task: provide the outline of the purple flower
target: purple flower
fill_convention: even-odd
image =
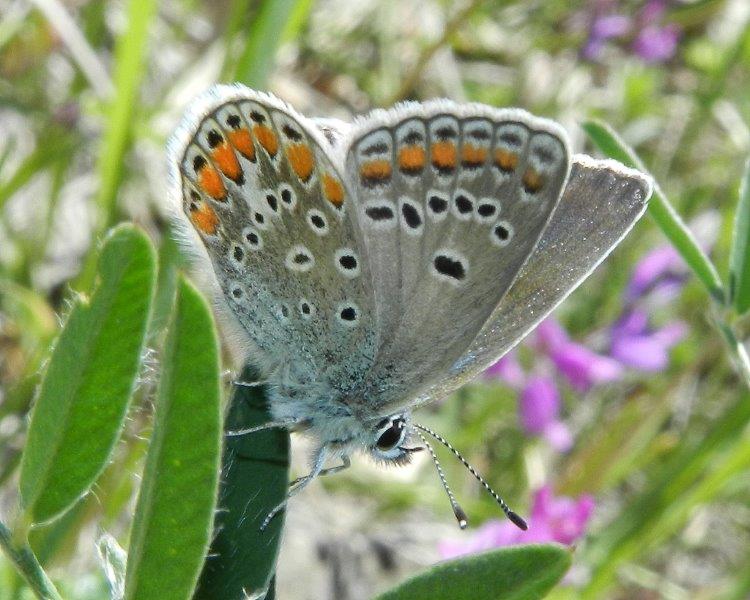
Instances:
[[[648,314],[640,310],[635,309],[622,316],[618,322],[613,325],[611,332],[612,338],[610,352],[612,356],[626,366],[644,371],[656,372],[664,369],[669,364],[669,350],[687,334],[687,326],[681,322],[675,322],[658,329],[649,329]]]
[[[680,29],[675,23],[662,23],[667,6],[666,0],[649,0],[634,19],[622,14],[607,12],[616,7],[611,4],[594,8],[595,16],[591,19],[588,38],[582,50],[582,55],[589,60],[597,60],[608,41],[625,38],[629,38],[632,52],[647,63],[663,62],[673,57],[676,51],[680,35]]]
[[[666,12],[667,4],[666,0],[650,0],[639,13],[637,26],[638,32],[632,44],[632,50],[647,63],[663,62],[672,58],[676,52],[680,31],[676,24],[671,23],[663,24],[659,23]]]
[[[573,438],[568,428],[559,418],[561,400],[559,392],[555,384],[550,378],[535,376],[529,379],[520,396],[519,416],[523,428],[530,434],[543,436],[554,449],[561,452],[567,452],[573,445]]]
[[[653,63],[664,62],[672,58],[676,51],[678,42],[680,35],[680,29],[674,24],[668,24],[663,26],[653,25],[649,25],[640,31],[633,43],[633,50],[638,55],[647,63]]]
[[[630,29],[631,25],[631,19],[624,15],[614,14],[600,16],[595,19],[591,29],[592,36],[603,40],[620,37],[626,35]]]
[[[547,319],[537,327],[537,337],[559,371],[566,377],[573,388],[580,392],[585,392],[596,384],[614,381],[622,377],[623,369],[618,362],[609,357],[597,354],[584,346],[571,341],[562,327],[552,319]]]
[[[576,499],[568,497],[553,497],[551,486],[545,485],[537,491],[531,513],[530,527],[541,525],[535,535],[541,539],[537,541],[555,541],[563,544],[570,545],[583,536],[595,506],[594,500],[591,495],[584,495]],[[541,534],[543,526],[547,529],[548,537],[544,538]]]
[[[517,358],[515,351],[511,351],[485,370],[483,375],[488,378],[498,378],[502,380],[514,389],[520,389],[524,385],[525,379],[525,375],[522,367]]]
[[[645,26],[662,18],[666,12],[667,4],[666,0],[649,0],[641,10],[638,15],[639,23]]]
[[[631,19],[623,15],[613,14],[597,16],[594,20],[589,33],[589,37],[582,51],[584,58],[591,60],[595,59],[599,56],[605,45],[606,41],[615,38],[621,37],[627,34],[631,26]]]
[[[632,302],[646,294],[655,296],[660,300],[660,304],[675,297],[681,288],[686,276],[686,271],[684,263],[676,250],[671,246],[665,245],[648,252],[635,266],[626,290],[626,300]]]
[[[566,497],[554,497],[550,486],[545,485],[536,492],[531,512],[528,531],[522,531],[506,520],[490,520],[481,527],[471,539],[458,541],[444,541],[439,544],[439,552],[443,558],[450,558],[506,546],[521,544],[555,542],[568,545],[572,544],[584,535],[595,506],[593,496],[585,495],[577,499]]]

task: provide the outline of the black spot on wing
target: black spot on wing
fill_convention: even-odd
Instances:
[[[422,224],[422,220],[416,208],[410,203],[404,202],[402,206],[402,213],[405,222],[408,227],[412,229],[416,229]]]
[[[381,154],[387,152],[389,149],[388,145],[384,142],[379,142],[364,148],[360,151],[363,156],[370,156],[376,154]]]
[[[466,274],[466,269],[461,261],[446,255],[437,255],[434,260],[434,265],[437,272],[443,275],[450,277],[459,281],[465,278]]]
[[[433,213],[438,214],[442,213],[446,211],[448,207],[448,202],[443,198],[439,196],[434,195],[429,198],[428,203],[429,208]]]
[[[294,141],[300,142],[303,138],[302,134],[297,131],[289,125],[286,124],[282,127],[282,131],[286,137]]]
[[[366,215],[371,219],[375,221],[383,221],[392,220],[394,216],[393,210],[387,206],[373,206],[365,209]]]

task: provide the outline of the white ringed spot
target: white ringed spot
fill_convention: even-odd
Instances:
[[[360,267],[359,260],[355,252],[350,248],[339,248],[334,255],[334,264],[337,269],[344,277],[351,278],[357,277],[360,273]]]
[[[308,248],[300,243],[291,248],[287,254],[285,261],[285,265],[289,270],[299,272],[306,272],[312,269],[315,263],[314,257]]]

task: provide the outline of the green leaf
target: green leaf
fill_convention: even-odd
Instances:
[[[33,410],[22,461],[20,485],[21,501],[28,522],[43,522],[59,515],[85,494],[106,465],[119,434],[137,380],[155,281],[155,258],[152,246],[145,234],[131,226],[122,226],[113,230],[106,238],[99,261],[99,282],[90,303],[77,298],[54,349]]]
[[[750,307],[750,161],[747,161],[740,189],[739,201],[735,215],[732,249],[730,261],[730,294],[736,310],[740,314],[745,313]]]
[[[194,600],[210,600],[216,598],[241,598],[243,589],[250,593],[264,590],[269,586],[274,573],[283,524],[283,512],[274,518],[263,532],[259,527],[270,510],[283,500],[288,489],[289,451],[289,433],[280,429],[270,429],[246,435],[226,437],[223,461],[219,507],[216,519],[216,531]],[[224,427],[229,431],[261,425],[273,420],[268,411],[266,391],[261,387],[236,386]],[[256,373],[248,366],[242,374],[240,382],[256,381]],[[271,600],[273,596],[270,591],[264,598]]]
[[[716,269],[662,191],[655,180],[654,189],[649,204],[649,212],[659,227],[695,274],[707,289],[712,298],[721,304],[725,303],[725,295],[722,284]],[[616,133],[608,124],[600,121],[588,121],[583,124],[584,130],[602,153],[644,173],[650,175],[637,155]]]
[[[490,600],[530,600],[544,597],[566,573],[571,563],[571,552],[564,547],[557,545],[530,545],[512,547],[474,555],[465,558],[440,563],[380,596],[376,600]]]
[[[162,335],[168,324],[171,316],[179,275],[179,270],[183,263],[182,256],[171,227],[164,237],[158,251],[158,274],[151,322],[149,328],[149,343],[157,344],[159,339],[163,339]]]
[[[208,306],[198,292],[182,278],[179,282],[175,312],[162,357],[162,369],[152,434],[134,519],[126,572],[125,599],[185,600],[191,597],[209,543],[215,506],[220,460],[221,434],[220,385],[218,341]]]

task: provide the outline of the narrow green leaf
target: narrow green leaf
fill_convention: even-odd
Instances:
[[[645,490],[634,499],[621,514],[586,545],[586,563],[592,566],[592,578],[580,597],[594,599],[608,596],[606,591],[614,584],[619,567],[628,561],[636,559],[659,542],[678,531],[696,506],[707,501],[705,494],[705,484],[716,494],[715,480],[726,483],[724,470],[750,459],[746,456],[748,447],[746,427],[750,420],[750,404],[748,394],[740,394],[734,403],[712,427],[709,433],[695,442],[681,445],[652,478]]]
[[[721,281],[715,267],[710,260],[664,194],[655,180],[654,189],[649,205],[649,212],[663,232],[691,269],[707,289],[712,298],[721,304],[725,303],[725,295]],[[600,121],[588,121],[583,124],[583,128],[602,153],[644,173],[650,175],[637,154],[616,133],[608,124]]]
[[[216,518],[216,531],[194,600],[211,600],[215,598],[241,598],[244,589],[249,593],[256,593],[268,587],[274,573],[283,524],[283,512],[273,519],[265,531],[260,531],[260,525],[270,510],[283,500],[288,489],[289,451],[289,435],[285,430],[270,429],[250,434],[226,438],[223,460],[219,506]],[[272,421],[267,405],[265,388],[236,386],[224,428],[229,431],[261,425]],[[248,366],[241,375],[241,382],[256,381],[256,373]],[[265,595],[265,599],[272,600],[272,591]]]
[[[106,112],[109,116],[102,148],[99,154],[98,170],[100,179],[100,185],[97,200],[105,216],[105,224],[111,221],[117,192],[124,168],[124,157],[130,142],[134,110],[138,105],[137,96],[145,71],[145,60],[149,28],[156,10],[157,2],[153,0],[130,0],[124,20],[128,28],[117,38],[114,54],[114,70],[113,77],[115,88],[112,104]]]
[[[29,522],[42,522],[57,516],[87,492],[105,466],[120,432],[138,374],[155,281],[155,254],[146,234],[130,226],[122,226],[113,230],[106,238],[99,261],[99,284],[89,304],[80,298],[76,301],[54,349],[33,410],[22,461],[20,486],[21,502]]]
[[[131,145],[136,107],[140,105],[137,94],[146,71],[145,64],[149,29],[157,8],[157,0],[129,0],[124,21],[128,26],[116,40],[114,52],[113,79],[115,90],[111,103],[103,108],[103,112],[109,117],[105,124],[105,131],[98,154],[97,170],[99,178],[99,186],[96,201],[101,210],[101,219],[97,226],[97,232],[116,221],[115,209],[119,187],[125,172],[126,156]],[[90,284],[93,274],[93,264],[86,260],[75,283],[76,287],[85,287]]]
[[[208,306],[197,291],[183,279],[179,282],[175,313],[165,346],[154,425],[135,514],[126,570],[125,599],[185,600],[191,597],[209,543],[215,506],[219,470],[221,441],[220,383],[218,341]]]
[[[441,563],[379,596],[376,600],[528,600],[542,598],[558,583],[571,565],[571,552],[563,546],[550,544],[519,546],[496,550]]]
[[[260,89],[266,86],[269,75],[274,66],[278,49],[284,39],[284,35],[288,27],[297,26],[301,19],[300,10],[304,15],[304,10],[297,6],[309,5],[308,0],[263,0],[256,16],[249,31],[246,44],[237,64],[234,74],[234,79],[242,82],[253,88]]]
[[[732,248],[730,263],[730,294],[736,310],[739,314],[745,313],[750,307],[750,160],[746,164],[740,188],[739,200],[735,215]]]

